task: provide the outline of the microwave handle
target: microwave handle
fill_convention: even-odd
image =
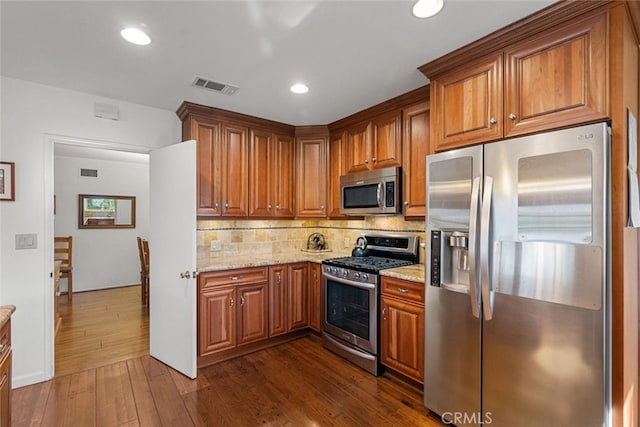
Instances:
[[[382,183],[378,183],[377,190],[377,201],[378,207],[382,207],[382,191],[383,185]]]

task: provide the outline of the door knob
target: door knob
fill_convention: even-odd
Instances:
[[[188,271],[182,272],[180,273],[180,277],[184,279],[188,279],[191,278],[191,274],[190,271],[186,270]]]

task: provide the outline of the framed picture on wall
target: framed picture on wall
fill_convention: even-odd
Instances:
[[[0,201],[15,201],[15,163],[11,162],[0,162]]]

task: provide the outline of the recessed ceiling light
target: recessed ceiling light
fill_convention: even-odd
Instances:
[[[147,34],[141,30],[134,28],[127,28],[122,30],[120,34],[123,38],[131,43],[138,45],[146,45],[150,44],[151,40]]]
[[[301,83],[296,83],[298,84],[295,84],[290,87],[290,91],[297,94],[303,94],[308,92],[309,90],[309,88],[305,85]]]
[[[443,8],[444,0],[418,0],[413,7],[413,13],[415,17],[422,18],[426,18],[431,17],[437,14]]]

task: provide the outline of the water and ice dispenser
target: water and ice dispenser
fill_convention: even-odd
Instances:
[[[452,285],[455,287],[469,287],[469,274],[468,233],[457,231],[453,231],[431,230],[431,269],[430,282],[431,286]]]

